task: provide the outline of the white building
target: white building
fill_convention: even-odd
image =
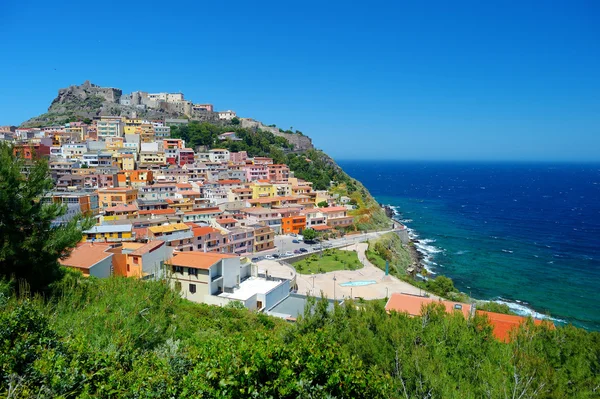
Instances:
[[[226,120],[230,120],[236,117],[236,113],[235,112],[231,110],[226,110],[228,111],[219,111],[218,114],[219,119]]]

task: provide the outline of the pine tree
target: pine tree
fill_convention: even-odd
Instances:
[[[41,199],[54,185],[49,173],[48,163],[42,159],[26,163],[21,159],[14,156],[12,146],[0,143],[0,279],[16,280],[18,282],[26,281],[32,292],[44,291],[51,283],[61,278],[62,274],[58,261],[62,257],[67,256],[70,251],[81,239],[83,230],[89,228],[93,223],[88,217],[77,217],[65,224],[55,226],[52,222],[67,212],[66,206],[59,204],[45,204]]]

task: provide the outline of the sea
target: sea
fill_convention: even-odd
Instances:
[[[395,218],[407,226],[412,237],[418,240],[417,247],[425,256],[424,262],[432,277],[443,275],[452,278],[458,289],[477,299],[505,303],[518,314],[551,319],[558,324],[571,324],[590,330],[600,331],[600,164],[499,163],[357,161],[338,161],[338,164],[350,175],[363,183],[380,204],[390,205],[395,210]]]

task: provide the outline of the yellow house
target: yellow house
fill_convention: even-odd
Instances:
[[[262,182],[254,182],[249,186],[252,190],[252,199],[257,199],[267,197],[272,197],[276,196],[277,192],[277,187],[270,183]]]
[[[139,157],[139,164],[161,165],[165,165],[166,161],[165,152],[154,152],[140,152]]]
[[[133,134],[136,132],[136,128],[142,124],[143,120],[142,119],[134,118],[128,119],[130,118],[126,118],[125,121],[124,133],[127,134]]]
[[[110,137],[105,140],[106,144],[106,149],[109,151],[113,151],[124,147],[124,139],[121,137]]]
[[[137,200],[137,194],[139,190],[125,187],[118,187],[116,188],[104,188],[98,190],[99,203],[101,207],[107,207],[121,205],[130,205]]]
[[[133,226],[130,224],[125,225],[106,225],[94,226],[90,229],[83,232],[83,237],[82,241],[114,242],[129,241],[133,241],[135,237],[133,230]]]
[[[134,170],[135,168],[135,159],[133,155],[131,154],[114,153],[113,156],[113,163],[117,165],[121,170]]]
[[[138,214],[138,208],[136,204],[124,205],[126,204],[122,204],[111,207],[104,208],[104,214],[101,219],[105,222],[109,221],[129,219],[135,219]]]

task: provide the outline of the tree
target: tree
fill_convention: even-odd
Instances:
[[[308,228],[303,231],[303,234],[304,240],[311,241],[315,239],[317,235],[316,231],[314,229]]]
[[[235,125],[239,125],[240,123],[240,119],[236,117],[235,117],[231,119],[231,124]]]
[[[322,201],[318,203],[317,206],[322,208],[324,207],[328,207],[329,205],[327,201]]]
[[[82,230],[89,228],[94,223],[88,218],[77,217],[64,224],[56,225],[52,221],[66,213],[66,207],[60,204],[47,204],[41,199],[55,185],[49,175],[48,163],[40,158],[27,166],[22,159],[15,157],[11,146],[0,143],[0,278],[26,280],[31,290],[35,292],[43,291],[53,282],[61,278],[62,272],[58,262],[59,258],[67,256],[69,252],[82,238]],[[25,169],[27,173],[21,173]]]

